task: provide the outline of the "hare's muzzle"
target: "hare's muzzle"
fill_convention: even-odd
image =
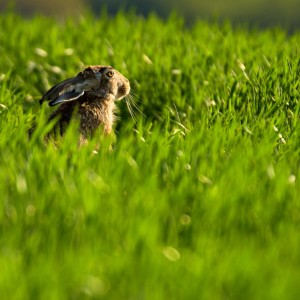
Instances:
[[[120,100],[124,97],[128,95],[130,91],[130,85],[128,80],[126,79],[127,80],[123,82],[125,83],[123,83],[118,87],[118,91],[116,99],[119,100]]]

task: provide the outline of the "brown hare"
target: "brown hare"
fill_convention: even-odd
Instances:
[[[98,66],[90,66],[86,68],[74,77],[65,80],[55,85],[45,93],[40,101],[40,105],[45,101],[49,101],[49,106],[61,105],[49,116],[49,121],[57,118],[58,120],[53,129],[54,135],[58,134],[62,136],[66,129],[72,118],[76,118],[79,122],[79,131],[80,135],[79,144],[85,144],[89,137],[93,135],[97,128],[102,127],[105,135],[111,134],[115,118],[114,113],[116,108],[115,101],[120,100],[129,95],[130,89],[130,83],[123,75],[110,66]],[[28,134],[32,133],[32,129]]]

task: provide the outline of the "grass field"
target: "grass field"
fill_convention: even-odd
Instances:
[[[300,292],[300,155],[299,95],[300,63],[300,34],[288,35],[280,29],[258,30],[245,28],[232,28],[230,24],[217,25],[200,22],[187,29],[174,15],[164,22],[153,16],[143,19],[131,14],[118,14],[114,19],[103,15],[98,19],[88,16],[76,21],[59,22],[41,17],[26,20],[10,13],[0,15],[0,231],[0,299],[48,299],[298,299]],[[91,154],[96,141],[78,150],[76,143],[76,130],[71,127],[58,150],[44,144],[42,137],[50,127],[44,123],[51,109],[45,105],[41,108],[38,103],[40,96],[52,85],[79,72],[83,66],[91,64],[112,65],[130,79],[134,95],[143,114],[137,114],[137,122],[133,121],[124,102],[118,104],[120,109],[113,152],[108,150],[110,141],[103,139],[102,150],[96,155]],[[36,119],[39,125],[31,141],[27,140],[27,132]]]

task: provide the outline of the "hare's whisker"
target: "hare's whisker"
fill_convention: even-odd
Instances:
[[[127,107],[132,118],[135,123],[136,123],[136,117],[131,105],[129,100],[127,96],[125,99],[125,100]]]
[[[128,96],[128,97],[131,102],[133,108],[140,114],[144,117],[145,117],[144,113],[140,110],[138,106],[134,96],[131,94],[129,95]]]

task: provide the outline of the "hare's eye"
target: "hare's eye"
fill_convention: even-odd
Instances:
[[[109,71],[108,73],[107,71],[107,76],[109,77],[113,77],[114,76],[114,72],[113,71]]]

